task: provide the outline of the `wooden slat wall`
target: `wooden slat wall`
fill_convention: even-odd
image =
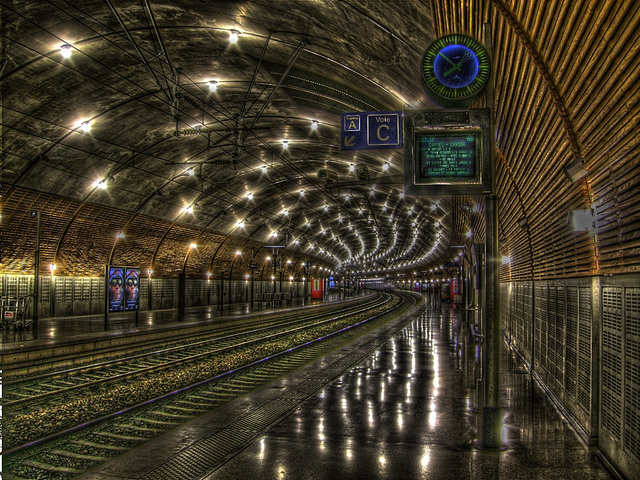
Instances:
[[[32,275],[34,270],[34,256],[36,240],[36,219],[29,216],[32,210],[41,210],[41,275],[47,275],[59,244],[58,255],[55,259],[57,276],[102,276],[113,247],[112,264],[142,267],[144,275],[153,262],[154,278],[176,278],[181,273],[190,243],[195,241],[198,247],[189,254],[186,271],[188,278],[204,278],[209,271],[215,273],[224,272],[228,279],[231,263],[238,248],[244,255],[234,263],[233,278],[244,280],[252,248],[256,254],[254,260],[261,268],[270,252],[263,248],[260,242],[209,231],[193,226],[175,224],[147,216],[101,206],[86,204],[81,208],[80,202],[47,195],[17,187],[3,206],[0,245],[3,253],[0,262],[0,275]],[[301,254],[284,250],[279,256],[298,264],[299,271]],[[307,254],[309,260],[314,259],[316,269],[330,267],[324,262]],[[123,231],[126,238],[116,241],[116,234]],[[292,267],[286,268],[287,276]]]
[[[502,269],[502,280],[544,279],[640,271],[640,134],[640,3],[627,1],[593,2],[490,0],[476,1],[432,0],[432,9],[436,36],[459,31],[482,39],[482,23],[491,22],[493,26],[497,149],[505,160],[497,162],[501,230],[503,234],[502,250],[511,256],[511,267]],[[569,211],[592,207],[595,211],[598,228],[595,235],[571,231],[568,221]],[[562,168],[577,156],[584,157],[589,175],[572,185],[565,176]],[[516,223],[525,215],[528,219],[531,241],[529,246],[528,232]]]

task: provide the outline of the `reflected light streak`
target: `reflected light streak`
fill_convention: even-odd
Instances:
[[[372,427],[374,422],[373,410],[373,406],[370,400],[367,402],[368,406],[368,417],[369,423]]]
[[[260,460],[264,460],[265,454],[265,440],[263,437],[260,441],[260,449],[259,458]]]
[[[437,425],[437,413],[436,411],[432,411],[429,415],[429,426],[433,428]]]
[[[353,457],[353,441],[351,438],[347,438],[346,443],[345,452],[345,456],[347,460],[351,460]]]
[[[423,471],[423,475],[424,474],[428,473],[426,471],[428,468],[430,460],[430,448],[426,447],[424,452],[421,458],[420,463],[421,466]]]

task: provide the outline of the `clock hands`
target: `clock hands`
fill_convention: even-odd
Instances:
[[[469,52],[465,52],[461,59],[459,63],[456,64],[440,53],[443,57],[449,61],[453,66],[452,68],[442,74],[446,77],[448,76],[455,71],[457,71],[461,69],[461,65],[472,58],[472,56]]]
[[[455,67],[457,65],[454,62],[447,57],[446,57],[441,51],[437,53],[441,56],[452,65]]]

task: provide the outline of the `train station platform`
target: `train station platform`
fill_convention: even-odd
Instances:
[[[474,410],[475,384],[480,348],[468,335],[459,310],[445,304],[436,308],[426,308],[417,316],[398,319],[301,369],[233,401],[78,477],[83,480],[166,480],[255,478],[260,479],[535,479],[606,479],[613,478],[560,414],[505,344],[503,344],[501,381],[504,449],[498,452],[477,448],[480,414]]]
[[[40,318],[37,324],[25,329],[8,328],[0,331],[0,345],[4,352],[16,348],[26,349],[40,345],[51,345],[61,342],[94,338],[105,338],[145,332],[161,329],[181,328],[191,325],[200,325],[247,316],[253,314],[270,314],[280,311],[340,301],[343,297],[339,294],[328,294],[322,299],[314,299],[298,297],[276,306],[256,303],[252,312],[248,302],[224,305],[222,310],[216,305],[193,307],[187,307],[184,316],[178,316],[178,309],[146,310],[137,312],[111,313],[105,322],[104,314],[67,317]]]

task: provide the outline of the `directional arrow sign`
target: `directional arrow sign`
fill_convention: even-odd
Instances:
[[[402,148],[402,112],[396,111],[389,112],[363,112],[343,113],[341,117],[341,150],[393,149]]]
[[[355,145],[355,135],[346,135],[344,138],[344,147],[354,147]]]

